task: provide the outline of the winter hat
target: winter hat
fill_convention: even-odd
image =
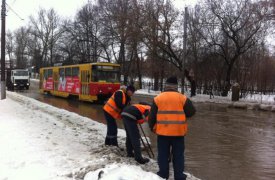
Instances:
[[[127,92],[128,90],[133,92],[134,94],[135,90],[135,87],[132,85],[128,85],[126,89]]]
[[[172,76],[170,77],[166,80],[167,85],[168,84],[173,84],[177,85],[178,84],[177,77],[176,76]]]

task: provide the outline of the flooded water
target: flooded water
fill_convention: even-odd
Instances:
[[[203,179],[227,179],[238,180],[243,179],[268,180],[275,179],[275,114],[270,112],[253,111],[249,111],[237,109],[230,109],[223,106],[219,106],[212,104],[197,104],[196,106],[198,111],[197,115],[189,121],[189,132],[186,138],[186,148],[187,170],[200,177]]]
[[[201,179],[206,180],[270,180],[275,179],[275,113],[269,112],[246,110],[226,108],[226,106],[214,104],[199,103],[195,105],[197,109],[197,115],[188,120],[189,126],[189,130],[186,139],[186,150],[185,154],[186,158],[186,171]],[[61,108],[68,110],[101,122],[105,123],[101,104],[94,104],[56,97],[48,95],[43,95],[38,93],[38,83],[33,82],[30,90],[18,92],[21,94],[55,106]],[[153,150],[156,156],[156,136],[150,132],[147,124],[143,124],[145,134],[151,138]],[[152,98],[144,96],[136,96],[132,99],[134,103],[141,101],[151,102]],[[118,127],[123,128],[121,121]]]

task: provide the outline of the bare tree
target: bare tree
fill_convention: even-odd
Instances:
[[[183,62],[184,54],[182,46],[181,35],[179,31],[181,28],[178,22],[179,18],[179,13],[174,7],[171,1],[150,1],[146,8],[144,13],[148,23],[147,26],[142,29],[145,39],[144,43],[145,43],[149,51],[154,58],[161,62],[165,61],[172,65],[181,72],[182,79],[184,79],[184,72]],[[160,72],[163,78],[164,72],[164,65],[163,63],[159,63]],[[173,74],[177,74],[175,71]]]
[[[34,37],[38,42],[42,48],[41,54],[42,58],[42,64],[43,66],[52,65],[55,61],[59,61],[56,59],[53,58],[56,57],[54,53],[57,48],[56,46],[58,41],[62,34],[62,32],[60,29],[60,19],[55,10],[53,9],[48,10],[48,11],[44,9],[40,9],[37,17],[31,16],[30,19],[31,32]]]
[[[262,38],[261,35],[265,30],[264,26],[267,9],[263,6],[258,5],[260,4],[254,4],[249,0],[207,0],[205,6],[207,10],[203,12],[204,16],[201,21],[205,24],[203,34],[204,39],[215,52],[222,57],[226,65],[225,80],[223,96],[224,94],[226,96],[231,85],[231,73],[233,68],[235,64],[238,60],[240,56],[246,52],[258,42]]]
[[[7,35],[6,42],[6,51],[9,58],[10,66],[12,69],[15,60],[14,59],[14,36],[12,32],[8,31],[6,37]]]
[[[111,43],[110,45],[112,49],[113,53],[112,57],[116,60],[116,62],[122,65],[122,73],[124,76],[124,84],[127,84],[128,77],[132,62],[132,52],[127,51],[127,45],[129,38],[129,24],[131,12],[133,8],[133,4],[131,0],[99,0],[99,6],[103,13],[102,21],[104,25],[104,35],[111,39]],[[129,60],[125,58],[129,56]],[[118,49],[118,53],[117,50],[115,50]]]
[[[100,61],[100,58],[105,60],[110,61],[110,57],[108,49],[108,45],[109,44],[104,41],[104,36],[101,35],[102,23],[100,19],[101,17],[101,12],[98,6],[90,3],[84,5],[80,11],[78,11],[75,21],[70,24],[70,25],[65,27],[66,31],[73,37],[75,41],[77,41],[78,48],[80,51],[80,56],[81,62],[95,62]]]
[[[27,68],[30,64],[30,62],[28,58],[27,49],[28,37],[29,29],[27,29],[23,27],[20,27],[15,33],[15,44],[14,42],[15,49],[15,53],[14,51],[16,61],[15,64],[16,68]]]
[[[129,20],[128,27],[129,25],[128,32],[129,37],[128,40],[128,51],[131,52],[130,61],[131,63],[132,61],[136,62],[135,65],[132,66],[132,72],[136,72],[132,74],[132,76],[136,76],[138,77],[139,85],[138,85],[141,89],[142,87],[142,57],[139,56],[142,55],[142,34],[140,30],[140,28],[137,28],[139,23],[142,21],[141,15],[142,17],[141,10],[141,4],[139,4],[136,0],[132,0],[131,2],[132,4],[132,8],[130,12],[129,11],[130,17],[129,15]]]

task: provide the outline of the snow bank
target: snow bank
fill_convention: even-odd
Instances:
[[[159,180],[160,180],[159,176],[151,172],[145,172],[139,167],[131,165],[129,165],[122,163],[124,164],[114,164],[108,165],[104,168],[102,168],[92,172],[90,172],[85,176],[84,180],[94,180],[99,178],[100,175],[101,179],[99,180],[119,180],[123,179],[140,180],[142,176],[142,179]]]
[[[259,107],[260,110],[269,111],[271,111],[272,107],[272,105],[261,104]]]
[[[156,91],[145,89],[140,89],[136,91],[135,94],[147,95],[154,96],[158,95],[161,91]]]
[[[155,180],[164,180],[157,175],[151,172],[147,172],[143,171],[141,167],[130,165],[124,163],[120,164],[114,163],[108,165],[104,168],[98,169],[96,171],[92,171],[86,174],[86,175],[83,180],[95,180],[100,178],[100,180],[138,180],[142,179]],[[199,179],[188,173],[184,173],[187,175],[187,180],[199,180]],[[172,179],[172,177],[169,178]]]

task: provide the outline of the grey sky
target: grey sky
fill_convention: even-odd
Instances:
[[[43,8],[47,9],[54,8],[60,16],[69,17],[73,17],[78,9],[84,5],[89,0],[6,0],[6,2],[9,6],[7,6],[6,29],[9,30],[14,30],[19,27],[27,24],[29,20],[29,16],[32,15],[36,15],[39,10],[40,7]],[[20,17],[20,18],[16,15],[12,10],[15,11]],[[10,6],[12,9],[13,10],[9,9]],[[25,20],[23,20],[19,19],[22,18],[23,19]]]

